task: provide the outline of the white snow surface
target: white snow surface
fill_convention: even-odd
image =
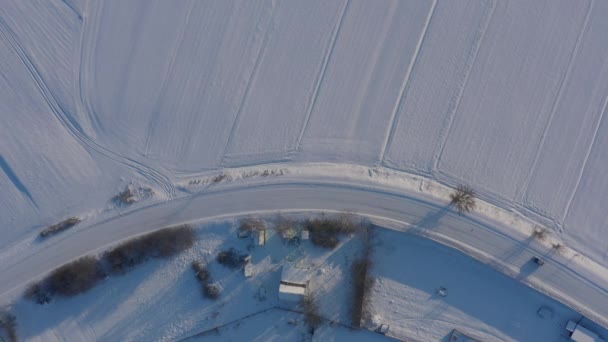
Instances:
[[[2,47],[2,94],[0,148],[2,203],[3,248],[64,216],[99,211],[113,192],[134,180],[149,183],[168,199],[179,195],[172,185],[178,176],[229,167],[286,161],[351,163],[372,166],[380,165],[427,176],[447,184],[469,183],[483,199],[533,218],[557,231],[571,247],[607,266],[608,248],[604,225],[608,218],[602,204],[608,185],[603,171],[606,166],[606,124],[602,121],[608,96],[606,20],[608,6],[605,1],[495,1],[489,0],[385,1],[373,4],[367,1],[184,1],[176,4],[163,1],[4,1],[0,6],[0,43]]]
[[[378,246],[375,251],[372,272],[375,282],[371,292],[371,328],[387,323],[391,336],[408,341],[447,341],[453,328],[481,341],[569,341],[563,323],[579,315],[568,308],[543,295],[529,289],[522,284],[474,261],[461,253],[416,236],[379,228],[376,238]],[[439,287],[446,290],[445,298],[438,293]],[[603,336],[608,330],[593,328]],[[541,308],[545,314],[538,315]],[[397,266],[400,272],[394,272]]]
[[[253,239],[237,239],[238,220],[230,219],[194,225],[198,239],[192,248],[168,260],[151,260],[124,275],[110,276],[89,292],[72,298],[58,298],[43,306],[21,299],[13,307],[19,319],[18,331],[23,341],[62,341],[207,341],[389,341],[393,340],[366,330],[349,330],[349,311],[352,286],[349,268],[362,246],[356,237],[343,237],[337,249],[321,249],[304,240],[299,246],[285,244],[273,227],[274,215],[257,216],[266,222],[270,236],[266,245],[247,248]],[[485,341],[567,341],[565,322],[579,319],[580,315],[573,310],[511,278],[507,277],[459,252],[424,238],[398,231],[376,227],[372,273],[375,283],[370,293],[370,319],[364,326],[372,331],[381,324],[389,324],[388,336],[409,341],[447,341],[453,328]],[[320,315],[326,319],[311,338],[302,315],[288,310],[302,310],[298,304],[281,301],[278,293],[282,266],[298,260],[311,267],[310,290],[314,294]],[[231,270],[214,261],[218,251],[232,248],[251,254],[252,277],[246,278],[241,269]],[[205,262],[213,281],[221,285],[223,293],[216,301],[204,298],[190,265],[193,260]],[[585,319],[582,323],[604,337],[608,332]],[[440,297],[435,292],[441,285],[448,289],[447,297]],[[303,219],[316,214],[287,214],[291,218]],[[546,310],[545,318],[538,317],[537,310],[542,307]]]
[[[608,266],[607,212],[604,205],[608,188],[608,125],[604,119],[608,101],[608,9],[607,1],[526,0],[389,0],[378,3],[364,0],[294,1],[287,0],[167,1],[7,0],[0,3],[0,266],[3,270],[53,244],[34,241],[40,229],[73,215],[85,218],[79,229],[94,229],[96,223],[159,202],[207,191],[215,182],[204,178],[237,167],[282,163],[337,163],[331,179],[337,182],[365,170],[380,185],[402,184],[406,174],[422,176],[417,184],[437,189],[462,183],[471,184],[484,204],[484,213],[503,223],[524,217],[555,230],[553,234],[585,262],[585,278],[602,279]],[[111,199],[129,183],[153,188],[156,196],[127,208],[116,208]],[[56,262],[86,251],[76,246]],[[119,234],[104,241],[108,243],[128,236]],[[406,185],[402,190],[416,191],[417,185]],[[179,213],[166,221],[180,221]],[[518,225],[512,230],[522,240]],[[230,177],[247,177],[238,171]],[[20,280],[40,275],[31,273]]]

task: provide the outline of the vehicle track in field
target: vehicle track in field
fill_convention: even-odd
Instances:
[[[0,34],[7,42],[28,72],[36,87],[51,111],[56,118],[61,124],[87,151],[98,153],[135,171],[161,188],[169,198],[175,197],[175,188],[168,177],[156,170],[149,167],[134,159],[120,155],[104,147],[91,139],[84,133],[82,128],[75,120],[65,113],[52,94],[40,73],[4,20],[0,17]]]

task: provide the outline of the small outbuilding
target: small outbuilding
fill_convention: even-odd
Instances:
[[[266,244],[267,236],[266,237],[267,230],[265,229],[259,229],[258,231],[257,229],[254,235],[254,238],[258,246],[262,246]]]
[[[245,261],[243,269],[245,277],[249,278],[249,277],[253,276],[254,270],[253,265],[251,262],[251,255],[250,255],[245,258]]]
[[[568,321],[566,329],[570,334],[570,340],[577,342],[604,342],[604,340],[602,339],[595,333],[573,321]]]
[[[285,301],[294,302],[298,302],[303,299],[307,292],[310,276],[310,268],[300,266],[293,263],[288,263],[283,266],[279,290],[279,299]]]

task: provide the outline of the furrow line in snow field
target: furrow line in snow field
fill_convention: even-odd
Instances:
[[[550,129],[559,104],[562,98],[566,83],[570,80],[570,76],[574,67],[574,62],[578,54],[582,39],[588,25],[595,0],[590,0],[586,14],[579,33],[569,59],[566,71],[560,82],[555,100],[554,100],[550,114],[541,136],[535,155],[526,180],[523,186],[519,190],[517,196],[520,203],[525,196],[533,175],[537,167],[541,152],[545,143],[546,138]],[[561,218],[563,220],[565,216]]]
[[[465,89],[467,85],[473,68],[476,61],[479,50],[486,32],[492,19],[497,3],[495,0],[493,0],[487,15],[487,19],[483,22],[478,34],[471,48],[470,54],[465,69],[462,83],[453,101],[447,116],[448,117],[439,137],[440,144],[432,159],[432,172],[436,172],[438,167],[439,162],[443,153],[445,145],[451,129],[461,101]]]
[[[153,128],[160,115],[159,107],[167,88],[167,80],[173,69],[178,51],[183,43],[185,32],[191,17],[192,10],[194,5],[194,0],[189,2],[188,9],[186,12],[186,17],[182,24],[178,39],[172,50],[169,65],[165,71],[162,81],[160,92],[158,95],[154,109],[149,118],[147,126],[147,132],[144,147],[144,155],[148,155],[150,141],[153,132]]]
[[[91,5],[95,8],[91,12],[92,14],[83,20],[82,26],[82,30],[78,48],[79,50],[78,59],[78,78],[76,91],[79,97],[79,101],[75,101],[77,110],[81,111],[87,119],[95,132],[99,131],[100,127],[99,121],[90,103],[83,86],[83,85],[89,82],[88,66],[91,62],[92,57],[94,50],[98,29],[99,31],[99,18],[101,10],[102,2],[95,2]]]
[[[422,46],[427,35],[428,30],[432,21],[433,15],[435,11],[438,0],[434,0],[425,22],[424,27],[421,33],[412,58],[408,67],[402,84],[399,91],[397,101],[392,111],[388,126],[389,128],[380,153],[380,163],[383,163],[388,149],[388,145],[391,143],[394,133],[398,115],[407,87],[409,83],[410,77],[418,59]]]
[[[61,2],[73,12],[78,18],[82,23],[83,18],[81,14],[74,8],[74,6],[67,1],[65,0],[61,0]]]
[[[581,168],[580,169],[576,184],[572,193],[566,205],[565,210],[562,216],[562,224],[567,216],[573,201],[578,190],[590,156],[595,144],[598,133],[603,121],[606,116],[605,114],[608,108],[608,95],[607,95],[602,108],[601,115],[594,132],[591,142],[587,151]]]
[[[238,109],[227,140],[220,154],[224,160],[230,144],[234,136],[237,129],[239,120],[242,114],[243,108],[251,90],[251,87],[259,69],[267,44],[270,32],[272,29],[272,24],[274,12],[276,4],[273,1],[269,20],[268,18],[268,26],[264,28],[261,45],[258,50],[255,60],[253,68],[247,82],[243,95],[239,104]]]
[[[150,168],[136,161],[117,154],[101,146],[89,139],[82,131],[81,127],[72,119],[64,113],[62,108],[58,104],[49,90],[40,74],[2,18],[0,18],[0,33],[7,41],[21,62],[28,72],[39,92],[53,114],[72,136],[84,147],[90,151],[92,150],[104,156],[122,164],[138,172],[153,182],[157,184],[166,192],[169,197],[175,197],[175,189],[168,178],[157,171]]]
[[[345,0],[344,4],[332,34],[329,44],[316,80],[315,85],[304,121],[303,125],[295,145],[294,150],[298,152],[304,135],[317,101],[319,91],[324,80],[327,68],[336,45],[337,38],[340,32],[345,15],[350,2],[350,0]]]

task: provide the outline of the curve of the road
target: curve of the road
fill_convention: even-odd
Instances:
[[[86,228],[66,233],[45,244],[34,253],[9,265],[1,265],[0,299],[12,297],[29,282],[42,276],[50,270],[85,254],[98,253],[117,241],[175,224],[266,211],[336,211],[349,210],[374,218],[397,223],[393,228],[400,229],[429,237],[462,250],[480,260],[562,302],[603,326],[608,326],[608,291],[606,287],[587,278],[569,267],[569,261],[557,253],[551,254],[532,241],[514,237],[496,229],[489,223],[473,215],[458,215],[445,205],[395,192],[350,184],[335,184],[319,182],[293,182],[263,184],[229,188],[218,188],[190,196],[138,209],[124,215],[108,219]],[[530,265],[530,258],[539,254],[545,256],[545,265],[541,267]]]

